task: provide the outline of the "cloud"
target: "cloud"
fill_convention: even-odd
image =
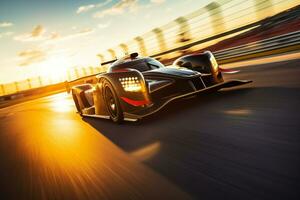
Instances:
[[[151,0],[146,4],[139,4],[139,1],[137,0],[120,0],[120,1],[116,3],[111,7],[98,12],[94,13],[93,17],[96,18],[102,18],[106,16],[120,15],[126,12],[132,12],[143,9],[148,9],[153,6],[164,3],[167,0]]]
[[[60,38],[62,36],[57,32],[52,32],[50,35],[49,39],[52,40]]]
[[[151,0],[151,3],[157,4],[161,4],[165,2],[165,0]]]
[[[38,25],[32,30],[31,35],[33,37],[37,37],[42,36],[42,35],[45,31],[44,27],[40,25]]]
[[[6,32],[4,33],[3,34],[3,35],[8,36],[13,35],[15,33],[13,32]]]
[[[84,5],[79,7],[76,12],[78,14],[82,13],[87,12],[95,8],[99,8],[104,6],[110,3],[112,0],[107,0],[103,2],[98,4],[94,4]]]
[[[0,38],[7,36],[9,36],[15,33],[13,32],[2,32],[4,33],[0,33]]]
[[[18,58],[19,56],[20,60],[19,66],[27,66],[34,63],[38,63],[45,60],[47,55],[45,51],[40,50],[36,49],[31,49],[29,50],[25,50],[18,53]]]
[[[97,25],[99,27],[97,28],[103,29],[108,27],[109,25],[110,27],[111,22],[106,22],[108,23],[101,23]]]
[[[132,12],[133,11],[137,9],[137,0],[121,0],[121,1],[115,4],[110,8],[97,12],[93,15],[96,18],[101,18],[110,15],[117,15],[122,14],[126,11]]]
[[[90,10],[96,7],[94,4],[90,4],[90,5],[81,6],[77,9],[76,13],[78,14],[89,11]]]
[[[80,30],[70,34],[66,35],[63,36],[56,32],[52,32],[48,38],[47,41],[48,42],[52,43],[50,42],[63,41],[73,39],[79,37],[88,35],[94,32],[94,29],[90,28],[87,28]]]
[[[42,25],[37,25],[37,27],[36,25],[30,33],[28,33],[22,34],[15,37],[14,38],[15,40],[24,42],[31,41],[40,41],[45,39],[44,34],[46,30],[45,29]]]
[[[13,23],[9,22],[0,22],[0,28],[10,27],[13,26]]]
[[[98,8],[102,7],[110,3],[111,2],[113,1],[111,0],[107,0],[103,2],[96,5],[97,9]]]
[[[84,36],[90,34],[94,32],[94,29],[90,28],[86,28],[84,29],[83,29],[72,34],[67,35],[62,37],[61,38],[65,40],[68,39],[76,38],[77,37]]]
[[[33,28],[33,30],[29,33],[22,34],[14,37],[14,40],[24,42],[47,41],[46,42],[52,41],[63,40],[65,40],[75,38],[81,36],[87,35],[92,33],[95,31],[91,28],[86,28],[67,35],[63,35],[63,37],[60,33],[56,32],[53,32],[46,34],[46,29],[41,25],[37,25],[37,26]]]
[[[173,11],[173,9],[168,7],[168,9],[167,7],[165,11],[168,13]]]

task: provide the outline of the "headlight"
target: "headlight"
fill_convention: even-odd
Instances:
[[[126,77],[124,78],[119,78],[120,83],[121,83],[124,90],[128,92],[138,92],[142,90],[142,86],[138,78],[139,77]]]
[[[218,64],[213,54],[209,51],[206,52],[209,54],[209,58],[211,63],[214,70],[214,71],[218,71]]]

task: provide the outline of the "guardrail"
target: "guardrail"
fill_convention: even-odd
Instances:
[[[109,49],[105,52],[98,55],[103,65],[113,62],[117,56],[122,56],[131,52],[138,52],[143,55],[169,60],[189,51],[196,51],[207,47],[220,41],[260,26],[266,22],[270,23],[270,17],[265,20],[260,20],[266,17],[265,13],[276,14],[299,4],[293,0],[220,0],[217,2],[212,2],[196,11],[185,16],[180,17],[173,21],[161,27],[155,28],[151,31],[141,36],[138,36],[128,42],[119,44],[118,46]],[[214,52],[218,60],[224,62],[238,57],[241,58],[253,54],[292,46],[299,45],[299,32],[292,33],[283,35],[234,47],[216,51]],[[77,68],[67,71],[66,76],[57,81],[42,77],[30,78],[23,81],[0,85],[0,96],[16,93],[27,90],[57,83],[67,80],[69,81],[98,73],[106,69],[105,68],[93,67],[88,67],[84,68]],[[287,21],[290,16],[300,16],[300,9],[298,8],[285,15],[279,17]]]
[[[0,84],[0,97],[3,96],[18,93],[29,90],[39,88],[46,86],[54,85],[68,81],[75,80],[84,77],[92,75],[98,73],[102,71],[102,67],[93,67],[89,67],[73,68],[66,71],[66,73],[64,77],[49,77],[41,76],[25,79],[27,80],[18,81],[10,83],[4,84]],[[4,96],[2,99],[5,98]],[[1,102],[1,97],[0,100]]]
[[[168,59],[176,56],[176,53],[190,49],[192,51],[196,51],[207,47],[214,43],[226,38],[258,26],[264,23],[264,19],[298,5],[297,2],[290,0],[221,0],[212,2],[196,11],[185,16],[180,17],[169,23],[161,27],[155,28],[151,31],[126,42],[122,43],[99,54],[98,55],[103,66],[110,63],[117,58],[133,52],[139,52],[142,56],[161,57],[164,59]]]
[[[241,59],[244,56],[270,51],[284,48],[289,47],[300,45],[300,31],[297,31],[290,33],[258,41],[226,49],[214,52],[214,54],[219,61],[227,60],[238,57]]]

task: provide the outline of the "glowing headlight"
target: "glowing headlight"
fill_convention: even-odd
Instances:
[[[142,90],[142,87],[140,82],[138,78],[139,77],[128,77],[124,78],[119,78],[120,83],[121,83],[124,90],[130,92],[137,92]]]

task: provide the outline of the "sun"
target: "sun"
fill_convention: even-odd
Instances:
[[[56,55],[47,59],[45,62],[41,63],[40,67],[41,73],[42,76],[51,79],[52,82],[60,82],[68,79],[68,71],[71,67],[72,63],[71,63],[70,59],[63,55]]]

